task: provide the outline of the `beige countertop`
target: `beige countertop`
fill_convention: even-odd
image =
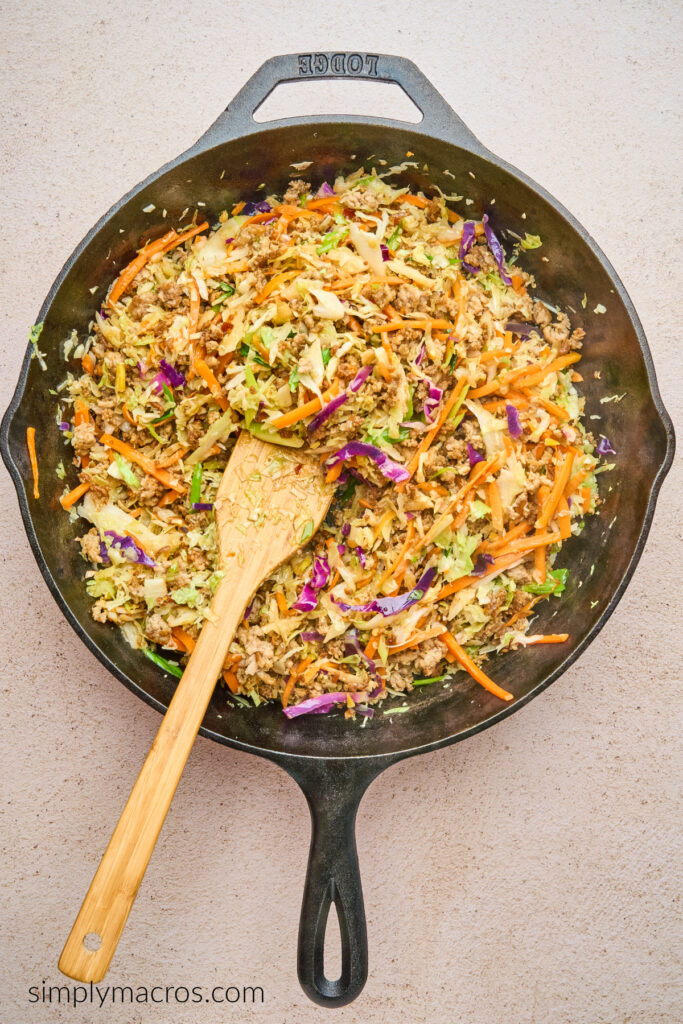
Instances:
[[[651,345],[665,404],[681,423],[679,164],[674,86],[681,11],[675,3],[532,1],[514,11],[491,1],[327,3],[139,1],[5,4],[3,36],[3,263],[0,287],[1,408],[11,396],[31,323],[64,260],[88,229],[121,194],[197,138],[264,58],[279,52],[342,49],[401,53],[414,58],[483,143],[547,187],[575,214],[606,252],[633,298]],[[375,781],[360,807],[358,837],[369,929],[370,979],[358,1002],[334,1014],[334,1021],[419,1024],[672,1024],[683,1017],[675,952],[678,859],[675,701],[680,677],[680,467],[667,478],[641,564],[615,614],[578,663],[528,708],[468,742],[403,763]],[[9,477],[0,471],[3,651],[3,894],[0,1018],[4,1024],[256,1021],[271,1024],[305,1024],[325,1016],[299,990],[295,969],[297,926],[309,837],[306,802],[290,778],[271,764],[200,739],[194,749],[106,984],[139,986],[263,986],[264,1005],[70,1006],[30,1002],[29,988],[65,983],[56,966],[60,949],[159,721],[157,716],[109,675],[75,638],[50,596],[27,544]],[[321,82],[272,98],[271,113],[334,111],[401,113],[391,87]]]

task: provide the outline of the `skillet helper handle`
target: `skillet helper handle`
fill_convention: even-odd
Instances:
[[[211,603],[218,621],[207,620],[117,825],[90,886],[59,960],[59,969],[69,977],[84,983],[101,981],[107,971],[143,877],[182,773],[210,700],[228,648],[255,585],[247,571],[238,576],[225,574]]]
[[[300,984],[310,999],[322,1006],[333,1007],[347,1005],[361,993],[368,976],[368,950],[365,914],[355,837],[355,821],[359,803],[369,784],[381,769],[376,766],[365,767],[336,761],[319,762],[291,772],[306,796],[311,814],[312,836],[299,926],[297,968]],[[331,980],[325,975],[324,949],[329,912],[337,912],[341,941],[342,968],[340,978]]]
[[[275,56],[266,61],[243,86],[224,111],[193,148],[202,150],[244,134],[265,130],[266,124],[254,122],[253,114],[278,85],[287,82],[321,79],[357,79],[398,85],[422,113],[424,119],[418,124],[396,121],[415,132],[436,136],[476,153],[485,154],[486,150],[420,69],[407,58],[395,55],[358,52],[307,52]],[[319,117],[300,118],[302,123],[318,121]],[[324,120],[342,121],[355,118],[329,117]]]

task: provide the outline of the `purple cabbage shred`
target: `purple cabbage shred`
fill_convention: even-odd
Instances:
[[[596,451],[598,455],[603,456],[610,454],[617,454],[610,442],[606,437],[602,436],[601,437],[596,447]]]
[[[346,704],[349,697],[355,704],[367,700],[367,694],[361,693],[334,692],[322,694],[308,699],[297,705],[289,706],[284,709],[284,714],[290,719],[308,714],[324,714],[329,712],[335,705]]]
[[[241,215],[248,216],[252,216],[256,214],[268,212],[272,209],[270,205],[265,199],[261,201],[253,202],[251,201],[247,202],[240,212]]]
[[[471,273],[475,273],[479,271],[479,267],[466,262],[465,258],[471,249],[475,239],[475,225],[473,221],[466,221],[463,226],[463,230],[460,242],[459,255],[463,268]]]
[[[481,454],[472,446],[470,442],[467,442],[467,450],[470,467],[474,467],[478,463],[484,461],[484,456]]]
[[[520,422],[518,410],[514,406],[509,403],[506,403],[506,411],[509,435],[514,439],[518,439],[522,434],[522,427]]]
[[[343,612],[376,612],[386,617],[398,614],[422,599],[432,584],[437,572],[436,568],[432,567],[426,571],[413,589],[401,595],[394,597],[382,597],[360,605],[351,605],[338,601],[334,601]]]
[[[372,365],[368,365],[361,368],[350,383],[349,387],[352,392],[356,393],[365,382],[371,374],[373,369]]]
[[[473,567],[471,574],[475,576],[483,576],[486,572],[488,567],[492,565],[494,561],[493,555],[483,553],[478,555]]]
[[[334,398],[321,409],[308,424],[307,429],[309,434],[314,433],[338,408],[346,402],[348,397],[346,393],[344,392]]]
[[[110,546],[118,549],[129,561],[133,561],[145,566],[156,567],[156,562],[147,555],[137,544],[132,537],[119,535],[113,531],[105,531],[105,535],[112,538]]]
[[[491,252],[499,268],[501,278],[506,285],[512,285],[512,280],[506,270],[505,265],[505,256],[501,244],[490,226],[488,222],[488,214],[484,214],[482,221],[486,238]]]
[[[410,476],[405,467],[391,460],[387,455],[374,445],[362,442],[350,442],[331,456],[326,461],[325,466],[329,469],[339,463],[358,456],[364,456],[374,461],[382,475],[396,483],[408,480]]]

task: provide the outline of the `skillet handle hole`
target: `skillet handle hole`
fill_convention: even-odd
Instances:
[[[297,116],[340,115],[352,113],[363,116],[380,116],[412,124],[418,124],[424,119],[421,111],[397,84],[382,82],[371,82],[356,80],[352,82],[337,80],[280,83],[253,112],[253,120],[260,123],[292,116],[292,110],[297,110]]]
[[[327,918],[324,928],[324,946],[322,971],[326,980],[331,983],[340,982],[342,975],[342,946],[340,922],[333,882],[331,888],[333,896],[327,911]]]

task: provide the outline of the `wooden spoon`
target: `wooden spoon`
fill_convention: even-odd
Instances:
[[[210,612],[151,748],[91,884],[59,960],[59,968],[65,975],[82,982],[100,982],[106,973],[140,885],[178,783],[213,692],[235,632],[242,619],[249,600],[262,581],[313,535],[327,513],[334,487],[325,483],[318,462],[297,450],[271,446],[243,431],[238,439],[218,490],[215,506],[221,565],[224,574],[214,595]]]

